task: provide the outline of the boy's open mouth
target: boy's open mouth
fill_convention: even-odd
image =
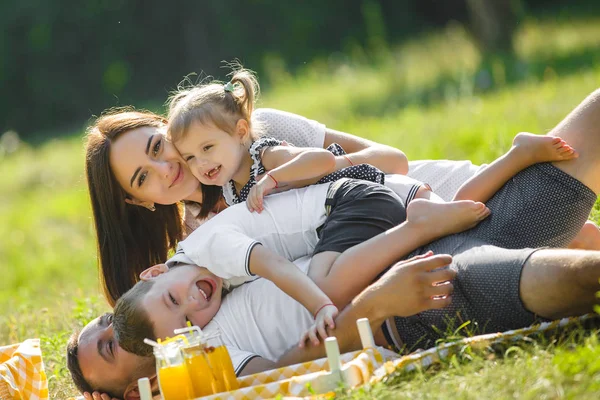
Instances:
[[[196,285],[199,291],[206,301],[210,301],[211,298],[216,288],[216,284],[213,282],[209,280],[200,280],[196,282]]]
[[[205,176],[209,178],[209,179],[213,179],[219,173],[221,169],[221,165],[218,166],[205,173]]]

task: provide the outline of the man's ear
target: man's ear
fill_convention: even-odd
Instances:
[[[164,273],[168,272],[169,269],[166,264],[158,264],[148,268],[140,273],[140,279],[144,281],[147,281],[157,277],[158,276]]]
[[[243,143],[247,140],[250,134],[250,127],[248,123],[245,119],[239,119],[236,124],[236,133],[242,142]]]
[[[137,381],[133,381],[135,382],[130,383],[125,390],[123,398],[126,400],[140,400],[140,394]],[[154,395],[159,389],[157,375],[149,378],[152,392]]]

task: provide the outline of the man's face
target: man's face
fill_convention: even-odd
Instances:
[[[164,338],[168,336],[173,336],[174,329],[185,327],[188,321],[202,328],[211,320],[220,308],[222,287],[222,279],[213,274],[205,268],[188,265],[183,265],[172,269],[153,278],[154,284],[142,301],[142,307],[147,311],[154,328],[155,335],[159,338]]]
[[[114,337],[112,325],[112,314],[107,313],[93,320],[85,326],[78,338],[78,359],[83,376],[91,386],[105,392],[118,393],[124,392],[126,388],[138,378],[145,376],[151,376],[155,374],[155,365],[153,357],[141,357],[127,352],[120,348]],[[139,375],[139,377],[132,376]]]

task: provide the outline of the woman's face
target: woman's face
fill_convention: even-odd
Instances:
[[[172,144],[164,137],[165,130],[153,127],[142,127],[121,134],[112,144],[110,154],[110,166],[118,182],[133,200],[168,205],[184,200],[193,194],[197,195],[199,191],[199,182],[191,173],[186,163]]]

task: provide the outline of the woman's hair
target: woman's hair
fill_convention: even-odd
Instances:
[[[132,108],[111,109],[99,117],[87,131],[85,170],[96,230],[100,275],[106,298],[111,305],[137,282],[139,273],[148,267],[165,261],[169,252],[183,236],[182,210],[180,204],[168,205],[157,205],[154,213],[144,207],[129,204],[124,201],[128,196],[116,179],[109,162],[112,143],[123,134],[131,130],[143,127],[164,127],[167,122],[162,116],[146,111],[137,111]]]

